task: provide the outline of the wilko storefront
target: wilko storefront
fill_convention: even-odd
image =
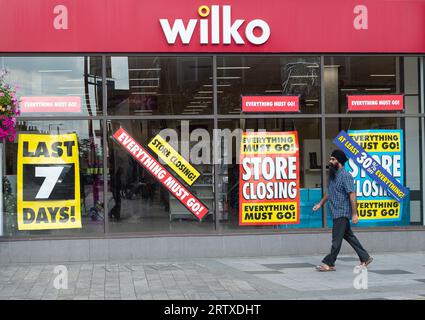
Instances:
[[[148,1],[130,0],[112,1],[0,0],[0,7],[3,12],[0,49],[0,69],[8,70],[3,83],[16,85],[21,114],[16,120],[16,139],[0,144],[3,189],[0,204],[0,261],[51,261],[64,254],[64,248],[74,248],[72,261],[152,257],[191,257],[270,254],[321,253],[327,251],[332,222],[326,207],[316,213],[311,209],[328,189],[328,157],[335,148],[342,148],[350,158],[345,167],[354,177],[360,221],[356,228],[369,250],[424,250],[424,103],[425,3],[421,1],[306,1],[272,0],[261,4],[257,1]]]

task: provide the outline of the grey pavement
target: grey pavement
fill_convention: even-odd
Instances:
[[[55,269],[59,264],[12,264],[0,266],[0,299],[75,300],[132,300],[136,299],[147,300],[237,300],[336,299],[340,300],[379,299],[415,299],[425,300],[425,252],[391,253],[374,255],[374,260],[367,270],[355,268],[359,260],[353,255],[341,255],[337,262],[335,272],[316,272],[313,267],[321,263],[322,256],[289,256],[247,257],[157,260],[139,260],[90,263],[64,263],[65,268],[59,271]]]

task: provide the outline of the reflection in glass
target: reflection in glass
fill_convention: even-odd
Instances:
[[[119,115],[156,115],[177,114],[188,115],[211,114],[213,102],[212,87],[212,58],[208,57],[107,57],[107,66],[108,108],[108,114]]]
[[[169,141],[173,148],[183,156],[197,170],[201,173],[200,177],[190,186],[165,163],[160,161],[166,169],[209,209],[209,214],[200,221],[170,193],[166,187],[161,183],[124,148],[111,138],[108,142],[109,146],[108,165],[109,169],[108,200],[110,225],[110,231],[116,233],[134,232],[153,233],[157,232],[186,233],[201,233],[214,231],[214,212],[213,169],[209,152],[211,148],[211,142],[206,143],[206,148],[197,149],[198,143],[198,134],[203,131],[208,138],[212,136],[213,121],[207,120],[180,121],[170,120],[153,121],[143,120],[123,120],[108,122],[108,136],[111,137],[121,126],[143,147],[158,160],[158,155],[147,146],[158,133],[165,139],[175,136],[176,140]],[[203,158],[207,161],[197,161]]]
[[[303,113],[320,113],[320,59],[317,57],[294,57],[258,56],[254,57],[244,56],[226,56],[217,58],[217,79],[218,101],[219,113],[224,114],[241,114],[241,95],[291,95],[300,97],[300,111]]]
[[[399,94],[409,94],[405,98],[405,113],[418,113],[418,106],[419,102],[418,93],[419,84],[418,63],[418,57],[363,56],[355,57],[356,56],[349,57],[337,56],[335,57],[325,57],[324,73],[325,87],[326,113],[345,113],[347,110],[347,95],[376,95]]]
[[[60,116],[71,116],[79,115],[94,116],[102,114],[102,68],[101,57],[92,57],[87,56],[83,57],[0,57],[0,69],[7,69],[9,73],[6,80],[11,83],[18,86],[17,94],[19,98],[26,97],[32,98],[41,97],[62,97],[65,102],[67,97],[78,98],[81,105],[81,112],[61,112],[57,111],[48,113],[44,112],[34,112],[21,114],[24,116]]]

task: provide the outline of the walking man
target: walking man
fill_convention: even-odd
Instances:
[[[335,262],[340,251],[343,238],[353,247],[359,257],[362,266],[367,266],[371,263],[373,259],[363,247],[352,231],[350,224],[350,218],[354,225],[358,223],[356,196],[353,176],[344,169],[344,164],[348,159],[342,150],[336,150],[331,153],[329,164],[329,180],[328,191],[320,201],[320,202],[313,207],[313,212],[319,210],[327,200],[329,203],[329,210],[333,220],[332,239],[332,243],[331,252],[322,260],[322,264],[316,267],[317,270],[323,272],[336,270],[335,266]]]

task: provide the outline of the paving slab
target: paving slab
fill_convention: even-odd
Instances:
[[[29,299],[40,300],[187,300],[227,300],[231,299],[254,300],[316,299],[359,300],[422,300],[425,296],[425,282],[424,251],[414,253],[387,253],[374,255],[374,261],[367,270],[356,269],[359,260],[353,256],[341,256],[337,261],[337,272],[321,273],[314,270],[314,266],[320,263],[323,257],[318,255],[282,257],[275,256],[263,257],[231,257],[219,258],[152,260],[147,261],[139,260],[99,263],[74,263],[57,261],[45,264],[35,262],[4,265],[0,266],[0,298],[7,300]],[[54,286],[55,279],[58,275],[54,273],[55,267],[60,264],[66,266],[68,273],[68,289],[57,290]],[[354,285],[359,278],[367,282],[367,289]]]

